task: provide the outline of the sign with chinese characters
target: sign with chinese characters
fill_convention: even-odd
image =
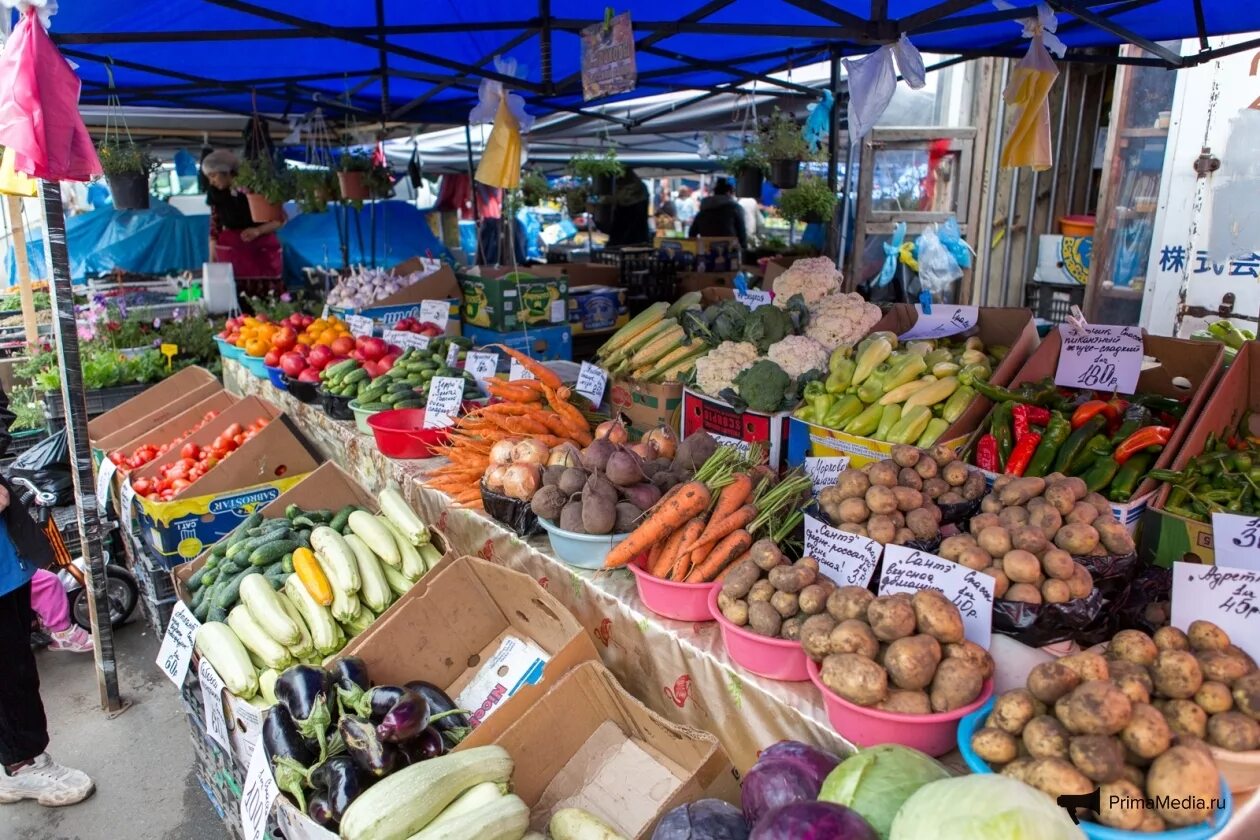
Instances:
[[[878,590],[880,595],[902,592],[912,593],[927,589],[938,590],[958,607],[964,626],[965,638],[987,649],[990,643],[995,584],[993,577],[931,554],[906,547],[891,544],[885,546],[883,567]]]
[[[978,321],[978,307],[937,304],[932,304],[930,312],[924,312],[922,305],[915,305],[917,318],[913,326],[898,338],[903,340],[943,338],[965,332],[975,327]]]
[[[630,15],[627,11],[581,30],[581,71],[584,101],[588,101],[633,90],[637,82],[637,76],[634,37]]]
[[[804,554],[817,560],[821,573],[840,586],[853,586],[866,587],[871,579],[882,551],[882,546],[874,540],[838,529],[807,513],[805,519]]]
[[[1206,249],[1197,249],[1191,254],[1186,246],[1165,244],[1160,248],[1159,271],[1164,273],[1197,275],[1210,274],[1214,276],[1260,278],[1260,254],[1253,251],[1241,251],[1227,257],[1222,261],[1214,260]]]
[[[1132,327],[1086,324],[1081,329],[1071,324],[1061,324],[1059,328],[1061,343],[1060,355],[1054,383],[1063,387],[1131,394],[1135,393],[1143,359],[1143,341],[1141,328]]]

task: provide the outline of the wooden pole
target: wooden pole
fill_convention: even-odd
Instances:
[[[29,264],[22,215],[22,198],[8,194],[7,198],[12,236],[12,246],[14,250],[26,344],[31,345],[38,341],[38,326],[33,299]]]

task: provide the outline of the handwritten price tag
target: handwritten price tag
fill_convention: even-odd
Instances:
[[[210,663],[207,657],[202,656],[198,668],[198,676],[203,704],[205,725],[208,733],[222,748],[230,753],[232,748],[228,726],[224,710],[224,683]]]
[[[473,376],[483,394],[488,393],[483,382],[494,377],[497,369],[499,358],[497,352],[471,351],[467,355],[464,369]]]
[[[848,467],[850,459],[846,456],[818,456],[807,456],[805,460],[805,473],[811,479],[815,493],[829,486],[833,486],[837,483],[839,475]]]
[[[177,687],[181,687],[188,671],[192,655],[196,630],[200,627],[200,623],[184,603],[180,600],[175,606],[155,662]]]
[[[464,388],[464,378],[450,377],[435,377],[431,379],[427,398],[424,428],[442,428],[452,425],[459,412]]]
[[[383,332],[383,337],[386,342],[405,349],[414,348],[422,350],[427,349],[430,343],[430,337],[409,331],[388,329]]]
[[[509,376],[509,381],[526,380],[531,380],[535,378],[534,375],[514,358],[512,358]]]
[[[1253,657],[1260,656],[1260,571],[1215,565],[1207,566],[1195,563],[1173,562],[1171,623],[1174,627],[1185,628],[1194,620],[1209,620],[1223,629],[1236,644]],[[1219,546],[1219,541],[1214,539],[1214,544]]]
[[[260,738],[263,719],[263,712],[246,701],[229,693],[228,698],[233,718],[233,738],[235,745],[234,749],[239,763],[248,767]]]
[[[928,553],[892,544],[884,546],[884,562],[878,590],[881,595],[932,589],[940,591],[959,608],[967,639],[987,649],[990,643],[995,581],[992,577]]]
[[[106,512],[113,476],[117,473],[118,466],[106,456],[99,465],[96,477],[95,491],[98,509],[102,513]]]
[[[736,300],[743,303],[751,309],[755,309],[761,306],[772,304],[772,296],[769,290],[752,289],[745,292],[736,288],[735,293]]]
[[[874,572],[883,547],[874,540],[837,529],[806,513],[805,521],[804,553],[818,561],[821,572],[838,585],[867,586]]]
[[[581,365],[576,385],[576,391],[591,400],[593,405],[599,406],[602,402],[607,383],[607,373],[600,367],[584,361]]]
[[[251,755],[244,785],[241,792],[240,813],[245,840],[261,840],[265,836],[267,823],[271,808],[279,792],[275,784],[265,750],[255,749]]]
[[[450,303],[445,300],[422,300],[420,307],[420,321],[434,324],[445,330],[449,320],[449,311]]]
[[[458,365],[458,355],[461,349],[459,345],[451,343],[448,348],[445,360],[446,367],[454,368]]]
[[[1224,566],[1260,571],[1260,518],[1226,513],[1212,513],[1213,545],[1217,563]]]
[[[352,334],[356,336],[372,336],[374,329],[374,323],[372,319],[368,317],[357,315],[348,315],[345,319],[347,326]]]
[[[1140,328],[1102,325],[1086,325],[1080,333],[1069,324],[1058,326],[1062,344],[1054,382],[1060,386],[1130,394],[1135,393],[1143,359],[1143,340]]]
[[[136,494],[129,478],[123,480],[121,484],[120,501],[120,515],[122,519],[122,525],[129,533],[132,529]]]
[[[330,312],[330,308],[328,304],[324,304],[323,308],[320,316],[322,320],[328,320]]]
[[[751,441],[747,441],[715,433],[710,433],[718,445],[734,447],[741,455],[746,456],[751,452]]]
[[[978,322],[978,306],[931,305],[931,313],[925,313],[921,305],[915,305],[917,319],[912,327],[898,338],[904,340],[941,338],[962,333],[972,329]]]

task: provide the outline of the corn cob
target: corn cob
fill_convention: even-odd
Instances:
[[[643,311],[615,333],[600,347],[596,354],[598,358],[603,359],[608,357],[657,323],[664,319],[669,306],[666,302],[656,302]]]

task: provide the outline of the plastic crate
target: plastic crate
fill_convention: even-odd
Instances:
[[[678,268],[677,263],[669,259],[663,259],[659,250],[651,247],[628,247],[619,249],[606,249],[595,254],[595,262],[617,266],[619,270],[619,281],[622,288],[626,289],[626,303],[632,317],[654,302],[676,299]]]
[[[1071,306],[1082,306],[1084,302],[1086,287],[1082,285],[1071,285],[1031,281],[1026,284],[1025,293],[1025,305],[1032,310],[1037,318],[1055,324],[1064,323],[1071,312]]]
[[[94,418],[120,405],[147,390],[148,384],[142,385],[129,385],[112,388],[89,390],[85,391],[85,402],[89,418]],[[51,433],[66,415],[60,391],[42,392],[41,399],[44,406],[44,413]]]
[[[35,429],[12,433],[11,435],[9,447],[5,455],[6,459],[12,458],[29,450],[48,437],[48,431],[44,429]]]

